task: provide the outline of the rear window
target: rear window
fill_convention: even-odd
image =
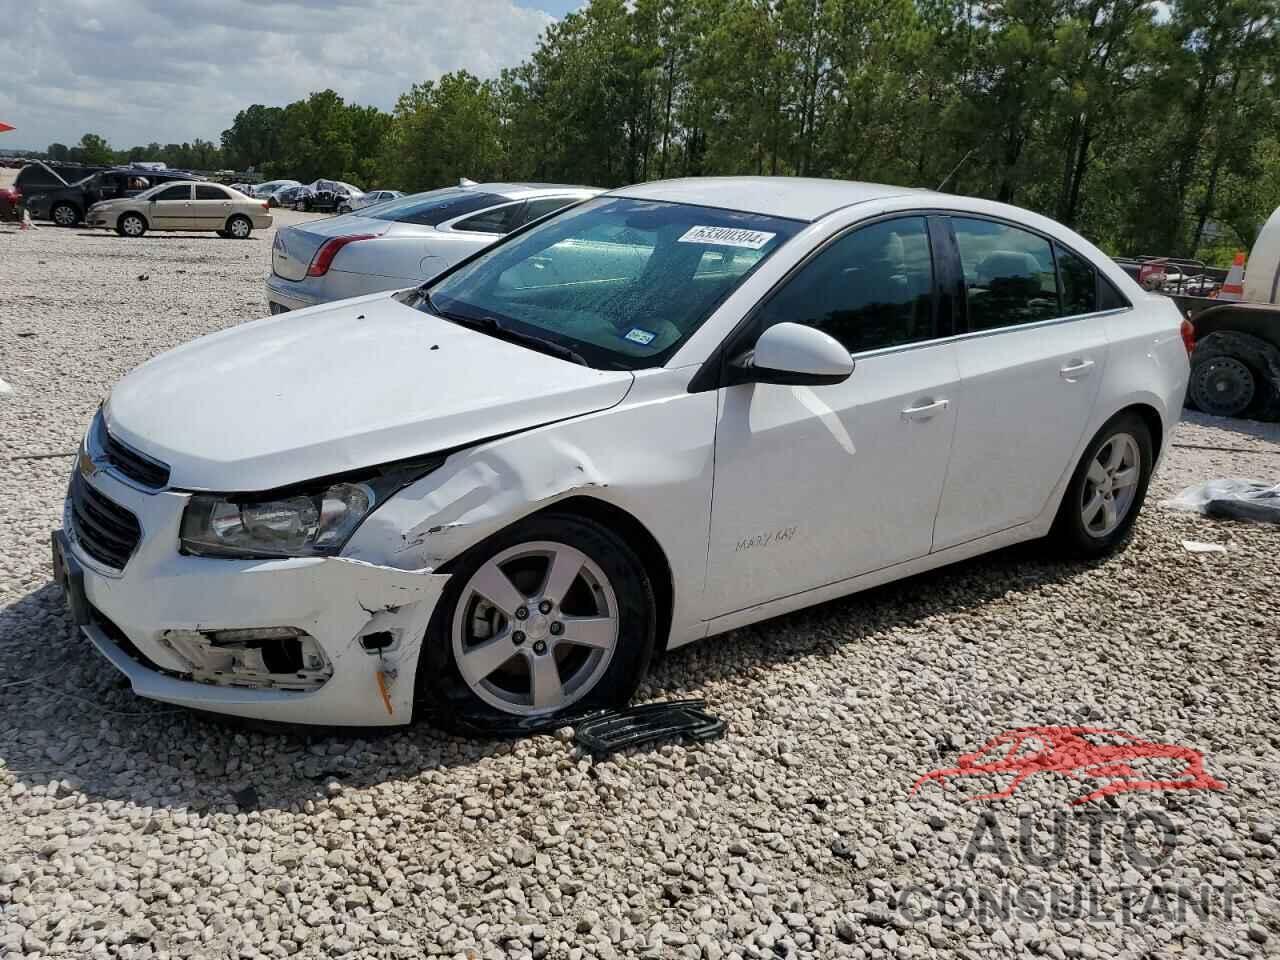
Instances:
[[[361,211],[361,215],[379,219],[434,226],[456,217],[480,210],[503,202],[506,198],[493,194],[457,188],[447,188],[414,195],[380,206],[375,210]]]

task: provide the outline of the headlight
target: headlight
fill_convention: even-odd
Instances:
[[[382,469],[366,477],[325,483],[264,496],[193,494],[184,513],[181,530],[181,549],[186,554],[235,558],[330,556],[339,552],[366,517],[395,493],[444,462],[442,457]]]

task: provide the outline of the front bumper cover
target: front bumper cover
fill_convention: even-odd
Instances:
[[[407,723],[412,717],[414,679],[419,651],[430,615],[449,577],[426,570],[406,570],[338,557],[267,560],[230,560],[182,556],[176,550],[182,513],[189,496],[175,491],[145,492],[103,469],[87,479],[100,493],[136,514],[144,536],[122,571],[105,567],[80,547],[67,511],[63,520],[72,553],[81,569],[90,622],[80,629],[112,664],[127,676],[138,695],[188,707],[272,721],[332,725],[385,725]],[[193,665],[170,639],[173,631],[210,632],[292,626],[316,639],[333,673],[318,689],[301,690],[255,685],[225,685],[190,680]],[[371,633],[380,635],[377,646],[360,642]]]

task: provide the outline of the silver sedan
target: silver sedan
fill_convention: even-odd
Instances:
[[[267,298],[273,314],[340,299],[418,285],[522,225],[601,193],[595,188],[541,184],[488,183],[463,185],[411,195],[341,216],[278,229],[273,247],[271,272],[266,277]]]

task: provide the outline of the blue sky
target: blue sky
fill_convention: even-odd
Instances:
[[[516,0],[518,6],[543,11],[557,18],[584,5],[585,0]]]
[[[0,118],[18,128],[0,139],[0,147],[42,149],[51,142],[75,143],[86,131],[104,135],[114,147],[218,138],[240,109],[257,102],[278,106],[329,86],[349,101],[390,109],[409,86],[462,68],[486,78],[526,58],[547,26],[586,0],[361,0],[359,16],[353,16],[349,0],[63,0],[35,0],[37,14],[12,18],[0,30]]]

